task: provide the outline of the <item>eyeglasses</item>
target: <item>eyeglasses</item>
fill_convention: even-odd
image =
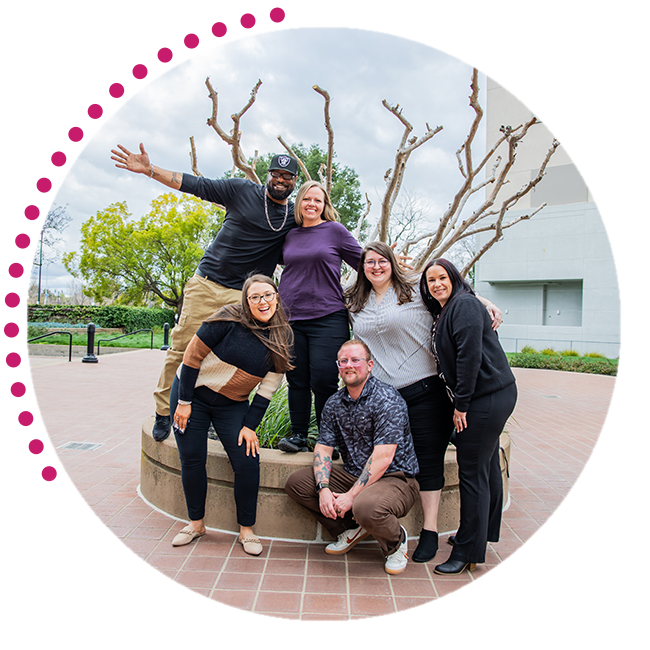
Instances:
[[[336,363],[339,368],[343,368],[349,365],[356,367],[361,366],[363,361],[368,361],[368,358],[353,358],[349,359],[347,358],[337,359]]]
[[[389,260],[383,258],[379,260],[369,259],[364,260],[364,266],[372,268],[374,268],[377,263],[379,267],[384,268],[390,264]]]
[[[287,181],[292,181],[295,177],[295,175],[287,172],[283,173],[284,172],[275,171],[275,170],[269,172],[271,176],[275,179],[277,179],[281,178]]]
[[[259,304],[262,299],[267,303],[271,303],[275,301],[277,293],[270,291],[260,295],[258,294],[254,294],[247,297],[247,299],[251,304],[255,305]]]

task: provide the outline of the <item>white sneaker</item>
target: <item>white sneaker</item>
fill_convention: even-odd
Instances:
[[[370,533],[361,527],[357,527],[357,528],[346,530],[338,536],[337,541],[326,546],[325,551],[327,554],[336,555],[341,555],[346,553],[358,543],[368,537]]]
[[[395,575],[402,573],[406,568],[408,560],[407,547],[407,534],[405,529],[401,526],[400,527],[404,534],[404,540],[400,545],[397,550],[386,558],[385,566],[385,570],[388,574]]]

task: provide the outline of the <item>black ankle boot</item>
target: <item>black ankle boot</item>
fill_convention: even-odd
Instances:
[[[418,545],[412,556],[413,561],[421,563],[427,562],[434,558],[438,549],[438,533],[433,531],[422,529],[419,539]]]
[[[434,568],[434,573],[440,575],[460,575],[466,568],[470,571],[472,571],[476,568],[476,563],[472,563],[461,560],[457,560],[449,559],[448,561]]]
[[[291,453],[295,453],[309,450],[306,438],[296,434],[284,438],[279,441],[278,446],[279,449],[285,452]]]

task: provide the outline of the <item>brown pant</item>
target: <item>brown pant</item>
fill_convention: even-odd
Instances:
[[[297,503],[310,510],[323,527],[330,532],[335,539],[344,531],[357,526],[361,526],[372,534],[386,556],[396,551],[399,545],[401,534],[398,519],[406,515],[419,497],[418,483],[415,479],[406,477],[402,471],[385,475],[377,481],[363,489],[355,499],[352,510],[347,512],[343,518],[331,519],[321,514],[314,476],[313,468],[304,468],[294,472],[289,476],[285,485],[285,491]],[[338,465],[333,465],[329,482],[332,491],[340,493],[346,492],[353,486],[357,479]]]
[[[213,314],[224,305],[241,303],[241,291],[224,287],[198,275],[194,275],[187,282],[183,291],[183,307],[178,322],[171,332],[171,347],[167,350],[162,371],[154,395],[156,413],[160,415],[169,415],[169,397],[172,383],[177,369],[182,361],[185,350],[190,341],[204,320]]]

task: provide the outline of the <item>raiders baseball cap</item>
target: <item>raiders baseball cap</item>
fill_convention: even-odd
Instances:
[[[298,162],[287,154],[276,154],[272,159],[269,167],[269,171],[276,170],[283,171],[287,171],[295,175],[298,175]]]

